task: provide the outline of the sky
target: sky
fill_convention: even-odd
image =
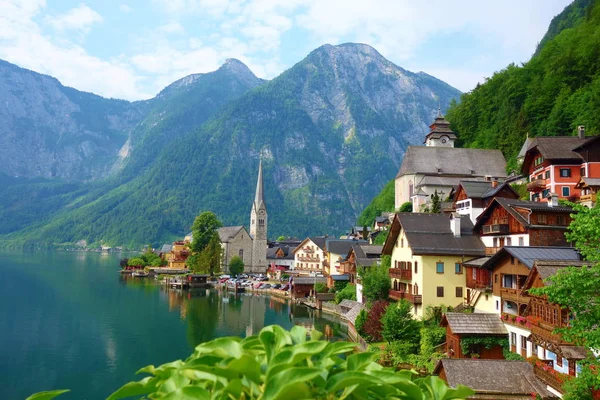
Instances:
[[[301,60],[320,45],[356,42],[369,44],[394,63],[413,72],[423,71],[443,80],[462,91],[468,91],[509,64],[526,62],[531,56],[553,17],[569,4],[569,0],[360,0],[102,0],[96,1],[0,0],[0,58],[25,68],[56,77],[65,85],[107,97],[135,100],[151,98],[170,83],[189,74],[214,71],[228,58],[240,59],[260,78],[271,79]]]

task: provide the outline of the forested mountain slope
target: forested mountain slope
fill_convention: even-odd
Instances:
[[[265,197],[269,213],[269,238],[283,234],[301,236],[311,234],[340,233],[353,224],[358,214],[378,190],[396,174],[407,145],[421,143],[440,103],[444,109],[460,92],[441,81],[424,73],[412,73],[393,64],[368,45],[346,44],[337,46],[324,45],[274,80],[259,85],[223,107],[212,119],[193,132],[163,145],[159,154],[141,175],[93,200],[79,201],[49,223],[12,235],[10,239],[57,243],[85,240],[115,245],[124,244],[159,243],[185,233],[196,215],[203,210],[212,210],[227,224],[247,224],[254,191],[259,157],[263,158]]]

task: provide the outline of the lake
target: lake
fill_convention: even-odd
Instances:
[[[224,294],[211,290],[178,291],[168,289],[147,278],[120,277],[118,265],[121,255],[89,252],[51,252],[47,253],[0,253],[0,399],[22,399],[37,391],[68,388],[72,390],[58,399],[104,399],[127,381],[142,379],[133,373],[147,364],[157,365],[177,359],[186,358],[197,344],[221,336],[243,336],[258,333],[263,326],[277,324],[287,329],[297,324],[315,327],[333,339],[346,338],[346,326],[336,318],[302,306],[289,305],[286,301],[262,296]]]

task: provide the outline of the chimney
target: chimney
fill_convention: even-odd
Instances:
[[[454,237],[460,237],[461,235],[461,218],[460,214],[456,213],[452,213],[451,216],[450,223],[450,227]]]
[[[548,206],[551,207],[556,207],[559,205],[558,202],[558,195],[555,193],[550,193],[548,196]]]
[[[493,180],[492,181],[492,188],[496,188],[498,185],[498,181],[499,180],[495,179]]]
[[[577,129],[578,129],[578,136],[581,140],[585,139],[585,126],[583,125],[579,125]]]

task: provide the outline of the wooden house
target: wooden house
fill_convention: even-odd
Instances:
[[[580,194],[579,203],[589,208],[591,208],[595,206],[597,199],[597,195],[600,190],[600,177],[596,178],[581,177],[575,188],[581,190]]]
[[[475,225],[477,218],[495,197],[502,197],[512,199],[519,199],[519,195],[512,188],[508,182],[488,181],[460,181],[456,189],[451,192],[450,196],[453,200],[453,209],[458,213],[462,215],[467,215]]]
[[[507,340],[508,333],[504,325],[499,318],[497,314],[485,313],[453,313],[449,312],[444,315],[441,322],[441,326],[446,328],[446,354],[451,358],[471,358],[476,357],[482,359],[504,359],[503,350],[501,339]],[[483,340],[478,342],[477,339],[489,339],[498,339],[498,344],[491,346],[485,346]]]
[[[317,283],[327,284],[327,279],[324,277],[302,277],[292,277],[292,288],[291,290],[293,298],[302,298],[307,297],[314,293],[315,287]]]
[[[530,400],[538,395],[544,400],[552,400],[560,398],[547,389],[545,384],[534,375],[533,366],[525,361],[490,360],[457,359],[452,358],[440,360],[434,370],[433,374],[438,376],[451,387],[462,385],[467,386],[476,392],[468,399],[485,399],[508,400],[514,399],[523,400]]]
[[[492,255],[504,246],[564,246],[568,244],[564,234],[572,219],[570,215],[573,211],[571,207],[559,205],[556,200],[546,203],[519,200],[496,197],[482,213],[475,224],[474,231],[480,236],[486,247],[486,255]]]

